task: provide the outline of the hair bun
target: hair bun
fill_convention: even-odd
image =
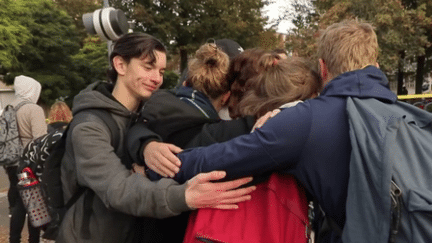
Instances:
[[[217,60],[214,58],[210,58],[204,62],[206,63],[204,64],[211,66],[211,67],[215,67],[217,63]]]

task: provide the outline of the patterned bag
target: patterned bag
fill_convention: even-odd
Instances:
[[[28,101],[20,102],[15,108],[11,105],[7,105],[4,110],[0,117],[0,166],[8,166],[16,164],[19,160],[23,150],[23,146],[20,138],[18,128],[16,116],[16,112],[24,105],[32,102]]]

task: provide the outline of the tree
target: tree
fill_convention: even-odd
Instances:
[[[99,8],[103,8],[102,1],[102,0],[97,1],[93,0],[53,0],[59,7],[67,12],[69,16],[71,16],[73,20],[77,30],[78,31],[80,36],[82,37],[81,40],[84,40],[87,36],[87,32],[86,34],[82,19],[83,14],[92,12]]]
[[[72,18],[56,7],[52,0],[16,0],[7,2],[12,5],[17,4],[22,7],[22,13],[14,16],[17,22],[29,33],[29,37],[25,43],[20,47],[20,53],[16,55],[18,64],[5,71],[11,72],[5,79],[6,83],[12,84],[14,76],[20,74],[24,74],[32,77],[39,81],[43,87],[41,95],[41,101],[49,105],[57,98],[61,96],[69,96],[70,91],[74,89],[74,84],[82,78],[73,70],[70,57],[79,51],[79,41]]]
[[[264,4],[261,0],[156,0],[152,1],[148,0],[135,0],[132,5],[130,1],[124,7],[129,6],[130,9],[126,9],[126,13],[133,19],[137,20],[137,29],[153,35],[168,45],[172,52],[180,54],[181,60],[181,71],[185,68],[187,64],[188,55],[209,39],[229,38],[236,41],[245,48],[258,46],[259,38],[266,20],[261,14],[261,10]],[[115,1],[118,7],[122,7],[123,1]]]
[[[317,12],[318,10],[308,1],[301,0],[297,0],[292,3],[292,7],[294,11],[286,15],[286,17],[291,19],[294,26],[295,27],[288,32],[288,36],[286,42],[286,49],[294,55],[302,56],[303,57],[308,58],[313,61],[316,61],[316,46],[318,34],[318,25],[319,15]]]
[[[424,71],[418,68],[424,68],[427,55],[432,42],[431,31],[432,26],[431,17],[431,2],[426,0],[341,0],[321,0],[319,1],[312,1],[313,6],[304,15],[302,11],[299,12],[293,22],[298,28],[292,32],[290,44],[299,52],[308,55],[316,48],[311,43],[310,33],[317,33],[317,29],[323,29],[329,25],[342,20],[358,18],[371,23],[375,26],[380,48],[379,61],[381,69],[390,77],[394,76],[396,70],[398,70],[398,76],[401,81],[404,76],[405,67],[410,65],[405,65],[413,62],[417,63],[417,73],[418,81],[416,93],[421,92],[421,82],[419,81],[424,75]],[[302,18],[302,16],[312,17],[312,23],[307,19]],[[403,83],[399,82],[399,91]]]
[[[260,34],[259,45],[260,48],[266,50],[273,50],[279,48],[285,48],[284,43],[283,37],[274,30],[269,30],[265,31]]]
[[[13,0],[4,0],[0,2],[0,60],[1,68],[0,66],[1,73],[5,74],[7,70],[11,70],[15,68],[18,68],[19,64],[17,57],[21,50],[21,48],[26,42],[30,38],[30,34],[26,27],[18,20],[18,17],[26,14],[26,9],[22,1],[17,2]]]
[[[72,62],[71,65],[81,78],[74,84],[74,88],[71,92],[72,97],[80,90],[86,87],[90,83],[100,80],[106,80],[106,72],[109,67],[107,46],[106,42],[101,40],[99,36],[89,36],[83,41],[84,45],[79,51],[79,52],[71,57]]]

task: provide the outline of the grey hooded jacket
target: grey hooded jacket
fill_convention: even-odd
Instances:
[[[62,162],[61,172],[65,201],[69,200],[79,186],[88,187],[96,193],[92,205],[92,213],[90,219],[90,239],[83,239],[81,233],[84,199],[84,195],[68,210],[62,223],[59,235],[56,242],[116,242],[131,242],[134,235],[135,216],[140,216],[156,218],[163,218],[177,215],[184,211],[190,210],[185,201],[185,185],[181,185],[169,179],[164,179],[157,182],[152,182],[141,175],[132,173],[124,166],[111,145],[109,128],[95,115],[90,121],[77,124],[68,135],[65,155]],[[121,136],[119,152],[120,158],[123,150],[124,133],[133,114],[111,96],[112,87],[105,83],[94,83],[80,93],[74,98],[73,107],[74,117],[79,112],[91,108],[101,108],[109,110],[120,129]]]

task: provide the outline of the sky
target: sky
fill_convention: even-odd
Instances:
[[[274,19],[277,19],[278,16],[281,16],[286,7],[290,5],[290,0],[273,0],[274,2],[263,9],[265,17],[266,16],[268,16],[270,21]],[[287,30],[293,26],[290,20],[283,20],[278,26],[276,31],[280,33],[287,33]]]

